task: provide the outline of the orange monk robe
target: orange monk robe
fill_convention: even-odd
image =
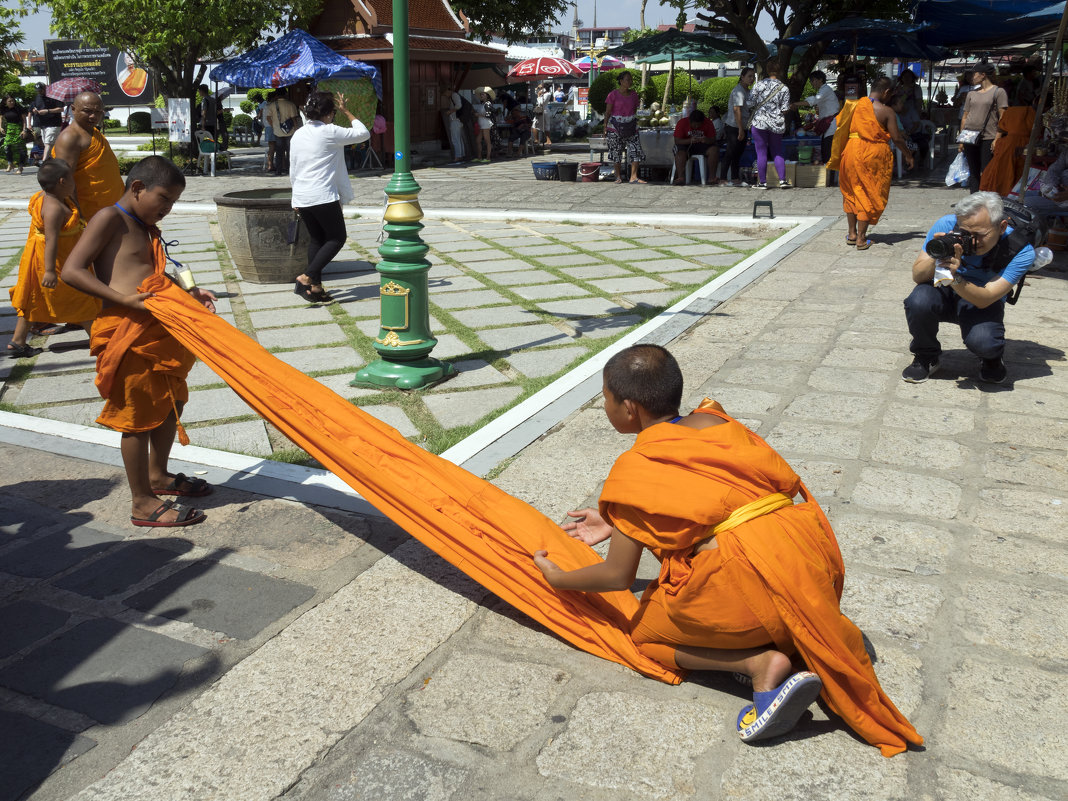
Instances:
[[[534,551],[545,548],[563,569],[572,570],[603,561],[593,549],[570,537],[541,513],[486,481],[404,439],[396,430],[381,422],[276,357],[221,318],[216,317],[161,274],[147,279],[139,289],[155,293],[144,303],[171,334],[216,372],[249,406],[414,537],[497,596],[579,648],[663,681],[679,683],[683,672],[667,668],[639,652],[629,634],[629,622],[639,604],[629,591],[605,593],[560,592],[550,587],[531,558]]]
[[[823,682],[822,698],[857,733],[889,757],[923,741],[882,690],[865,649],[861,632],[839,609],[845,570],[834,534],[819,505],[813,501],[790,466],[760,438],[707,401],[697,411],[721,417],[727,423],[699,430],[666,422],[640,432],[633,447],[618,459],[605,483],[600,500],[601,513],[624,533],[651,549],[661,561],[661,573],[643,595],[632,633],[646,654],[673,652],[673,648],[642,646],[660,631],[662,640],[681,645],[733,649],[770,645],[788,654],[798,653]],[[715,535],[719,548],[692,553],[694,544],[708,538],[711,530],[738,508],[777,492],[792,498],[800,489],[807,502],[788,505]]]
[[[90,145],[82,152],[74,169],[77,202],[81,209],[84,220],[88,223],[97,211],[118,201],[124,193],[124,182],[121,176],[117,159],[108,142],[99,129],[94,129]]]
[[[893,156],[889,147],[890,135],[878,122],[870,98],[862,98],[856,101],[847,101],[837,118],[837,128],[832,144],[832,154],[826,168],[839,170],[839,182],[845,212],[873,225],[877,224],[888,202],[893,166]]]
[[[32,196],[29,205],[31,223],[29,235],[20,261],[18,281],[9,291],[12,305],[19,315],[33,322],[74,323],[94,320],[101,311],[102,301],[69,286],[62,281],[62,266],[85,226],[76,207],[71,206],[69,216],[60,231],[56,249],[56,270],[59,280],[55,288],[46,288],[41,283],[45,269],[44,253],[45,237],[41,211],[45,194],[42,190]]]
[[[91,336],[91,354],[97,357],[96,385],[106,404],[97,422],[117,431],[131,433],[149,431],[161,425],[173,411],[178,416],[177,405],[188,401],[188,391],[185,380],[196,359],[150,313],[123,306],[112,306],[104,310],[93,324]],[[137,288],[138,293],[153,291],[147,286],[157,286],[160,281],[174,285],[164,274],[166,259],[157,228],[150,229],[156,271]],[[188,444],[188,438],[179,423],[179,438],[182,444]]]
[[[1024,164],[1024,157],[1019,149],[1028,145],[1036,111],[1031,106],[1013,106],[1003,110],[998,126],[1006,135],[997,140],[993,155],[986,168],[981,174],[980,191],[993,191],[1005,197],[1009,194],[1022,176]]]

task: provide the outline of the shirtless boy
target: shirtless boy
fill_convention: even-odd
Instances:
[[[708,400],[686,417],[678,413],[683,387],[681,369],[668,351],[656,345],[636,345],[613,355],[604,368],[605,413],[617,432],[638,434],[634,446],[617,460],[604,484],[598,509],[575,510],[563,529],[589,545],[611,539],[606,560],[577,570],[563,571],[543,549],[533,559],[552,588],[600,593],[631,588],[643,548],[649,548],[661,563],[660,576],[649,584],[631,624],[631,637],[641,653],[670,668],[739,672],[750,677],[755,697],[737,716],[736,730],[743,741],[752,742],[789,732],[818,695],[859,734],[889,757],[923,741],[882,690],[864,647],[861,631],[839,611],[845,570],[834,535],[819,506],[807,497],[796,472],[767,444]],[[807,670],[797,671],[793,661],[803,662]]]
[[[106,404],[97,422],[122,432],[121,451],[132,495],[131,522],[137,526],[184,526],[204,521],[205,513],[172,501],[161,501],[160,495],[200,497],[213,491],[204,480],[168,472],[167,464],[176,431],[183,436],[178,419],[188,395],[185,379],[195,360],[192,354],[176,341],[148,311],[143,301],[153,293],[140,291],[143,280],[164,273],[168,262],[157,225],[169,212],[184,190],[185,180],[179,169],[164,157],[150,156],[137,163],[131,170],[119,202],[97,212],[65,264],[64,278],[71,286],[103,299],[105,308],[92,327],[92,352],[97,358],[97,386]],[[187,291],[212,312],[215,295],[195,286]],[[86,268],[92,263],[96,276]]]

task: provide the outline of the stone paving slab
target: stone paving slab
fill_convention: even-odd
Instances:
[[[488,345],[495,350],[502,351],[538,347],[559,342],[568,339],[568,335],[552,326],[545,324],[534,324],[509,328],[489,329],[479,331],[478,336]]]

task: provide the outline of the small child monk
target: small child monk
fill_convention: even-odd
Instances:
[[[53,159],[40,166],[37,177],[41,190],[32,196],[28,206],[31,219],[30,232],[20,261],[18,282],[9,291],[12,305],[18,315],[12,339],[7,348],[7,355],[12,358],[25,358],[38,355],[42,350],[28,345],[27,340],[32,324],[77,322],[88,332],[101,307],[100,300],[70,287],[61,277],[62,267],[85,226],[78,208],[72,199],[75,188],[72,170],[64,160]]]
[[[106,305],[92,328],[91,351],[97,358],[97,387],[106,403],[97,422],[122,433],[121,452],[132,496],[131,523],[136,526],[161,527],[186,526],[204,521],[205,513],[172,500],[162,501],[160,495],[199,497],[212,493],[212,487],[202,479],[167,472],[168,458],[177,431],[184,445],[189,442],[178,420],[188,396],[186,377],[196,359],[147,311],[144,300],[153,294],[141,289],[141,283],[154,276],[164,276],[168,260],[157,225],[171,210],[185,188],[185,177],[171,161],[159,156],[149,156],[133,166],[126,181],[124,194],[116,204],[101,209],[92,219],[65,264],[65,279],[74,287],[102,299]],[[188,293],[213,312],[215,294],[194,286]],[[95,276],[88,268],[94,264]]]
[[[542,549],[533,558],[549,584],[556,589],[601,592],[630,589],[645,547],[662,563],[660,575],[647,586],[631,626],[631,636],[641,653],[670,668],[729,671],[749,676],[755,694],[737,717],[736,727],[742,741],[753,742],[789,732],[818,695],[860,735],[890,757],[923,740],[880,688],[858,628],[838,609],[845,572],[835,537],[819,505],[812,500],[791,467],[759,437],[728,416],[716,402],[707,400],[686,417],[678,414],[684,384],[678,364],[666,349],[643,343],[615,354],[605,365],[603,391],[606,415],[618,432],[638,434],[634,446],[617,460],[605,482],[598,508],[567,512],[575,520],[562,526],[571,536],[591,545],[611,538],[605,561],[568,572],[558,567]],[[794,660],[804,663],[808,670],[796,670]]]

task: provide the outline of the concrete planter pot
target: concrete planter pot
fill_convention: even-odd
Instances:
[[[303,273],[307,265],[308,233],[291,206],[291,191],[287,189],[262,189],[232,192],[215,196],[221,233],[236,267],[245,281],[262,284],[275,283],[293,283],[298,275]],[[296,240],[289,243],[291,227],[296,222]]]

